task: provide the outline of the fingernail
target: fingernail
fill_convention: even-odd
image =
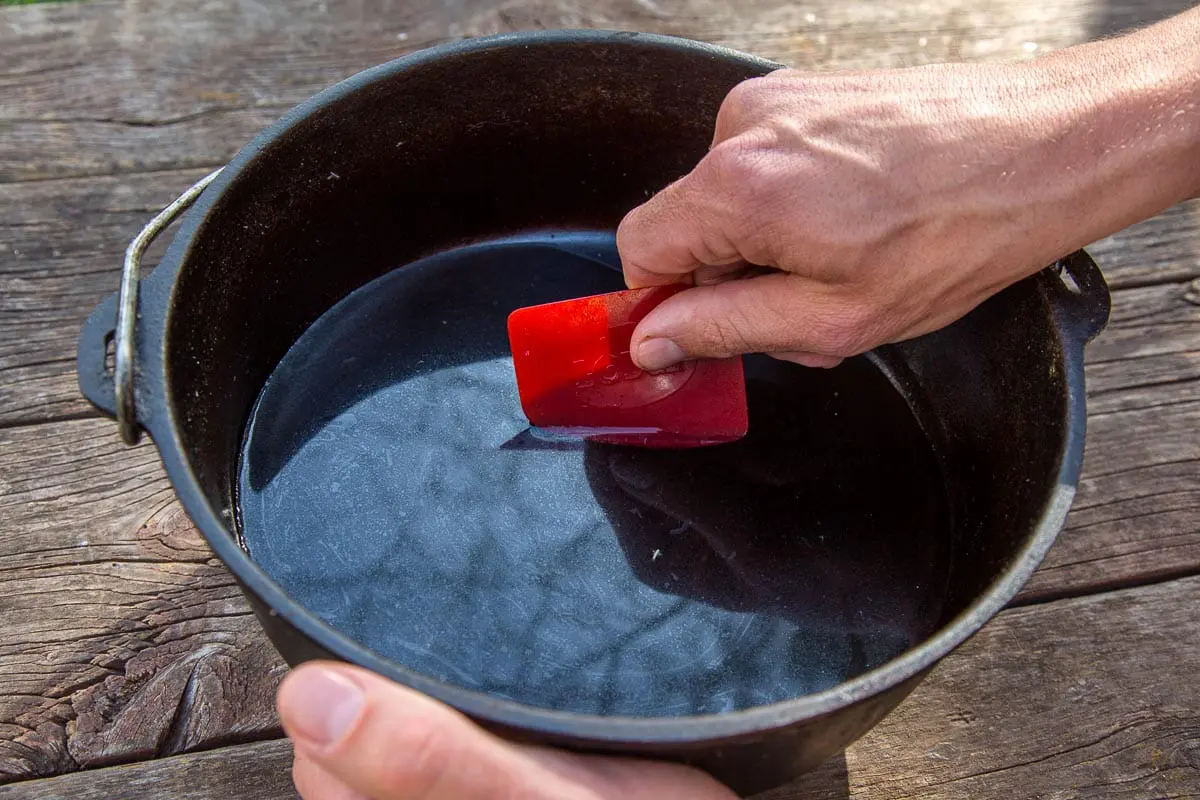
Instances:
[[[664,369],[674,365],[684,360],[687,356],[677,344],[667,338],[652,338],[640,343],[637,352],[637,360],[640,367],[647,371],[654,371]]]
[[[365,700],[362,690],[350,680],[331,670],[321,667],[300,668],[289,681],[288,694],[297,699],[288,705],[287,718],[297,733],[319,745],[326,746],[336,744],[349,732],[361,713]]]

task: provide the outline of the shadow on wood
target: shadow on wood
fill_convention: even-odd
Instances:
[[[752,800],[847,800],[850,796],[848,769],[844,751],[826,761],[819,768],[796,779],[785,786],[754,796]]]

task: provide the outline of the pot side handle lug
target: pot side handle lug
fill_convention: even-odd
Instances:
[[[118,294],[114,293],[101,302],[90,314],[81,331],[77,351],[77,375],[79,388],[84,397],[98,410],[110,418],[116,418],[116,404],[114,378],[109,352],[115,338]]]
[[[1056,315],[1065,333],[1082,347],[1096,337],[1104,328],[1108,321],[1111,307],[1111,298],[1107,284],[1099,267],[1089,254],[1081,249],[1055,262],[1049,269],[1054,277],[1051,283],[1050,296]]]

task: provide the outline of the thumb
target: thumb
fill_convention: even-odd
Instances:
[[[707,775],[683,766],[601,757],[572,755],[538,747],[511,744],[481,729],[455,710],[361,668],[326,662],[314,662],[297,667],[282,683],[277,703],[285,731],[293,740],[297,753],[349,789],[373,800],[491,800],[498,797],[518,797],[530,800],[684,800],[732,800],[733,796]]]
[[[840,358],[858,354],[879,343],[872,341],[879,322],[872,318],[866,305],[823,283],[793,274],[777,273],[687,289],[663,301],[640,322],[631,338],[631,353],[639,368],[658,371],[686,359],[719,358],[762,352],[813,365],[830,366]]]

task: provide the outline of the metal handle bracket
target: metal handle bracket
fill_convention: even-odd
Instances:
[[[1081,345],[1090,341],[1101,332],[1107,323],[1111,306],[1110,293],[1103,275],[1095,261],[1082,249],[1059,260],[1049,268],[1058,278],[1054,299],[1058,311],[1064,324]]]
[[[146,250],[156,237],[182,213],[192,205],[222,170],[218,169],[203,178],[183,193],[150,221],[129,244],[125,254],[117,304],[117,315],[114,346],[114,365],[113,374],[117,423],[123,440],[128,445],[136,444],[141,436],[137,419],[134,376],[135,370],[135,333],[138,308],[141,260]]]

